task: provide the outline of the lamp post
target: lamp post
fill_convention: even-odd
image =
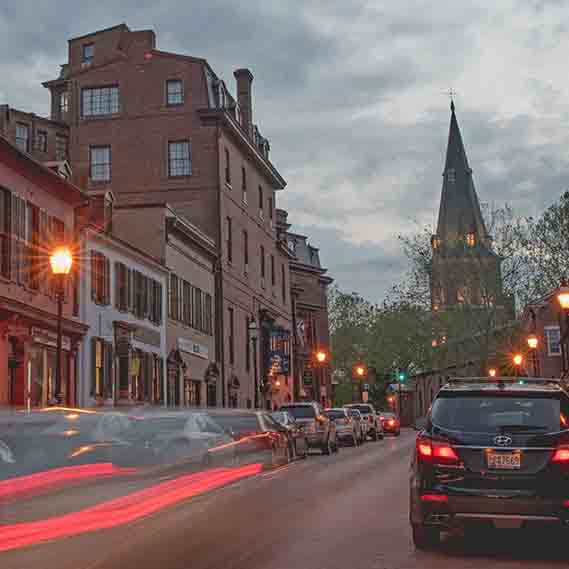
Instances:
[[[259,384],[258,375],[257,352],[258,330],[258,326],[256,321],[252,316],[248,326],[249,337],[253,347],[253,356],[254,378],[254,408],[257,409],[259,408]]]
[[[520,372],[520,368],[523,362],[523,357],[522,355],[518,353],[513,356],[513,361],[515,368],[515,376],[519,378]]]
[[[62,310],[65,291],[65,279],[70,273],[73,261],[72,254],[69,248],[64,246],[60,246],[55,249],[50,257],[50,262],[52,274],[56,281],[57,315],[57,334],[56,355],[55,384],[53,398],[58,404],[61,403],[61,367],[62,345]]]
[[[540,373],[539,368],[539,364],[537,356],[537,350],[539,342],[538,337],[532,333],[527,338],[528,347],[530,351],[532,362],[533,371],[535,377],[539,377]]]
[[[562,335],[561,340],[562,338],[561,346],[562,344],[563,366],[563,372],[566,368],[566,363],[567,355],[565,345],[567,337],[567,332],[569,329],[569,284],[564,277],[561,282],[558,290],[557,297],[559,303],[565,315],[565,331]]]

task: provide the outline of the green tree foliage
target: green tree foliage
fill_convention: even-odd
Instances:
[[[562,278],[567,277],[569,273],[569,192],[564,192],[558,201],[549,207],[536,219],[528,218],[529,231],[525,241],[522,259],[526,266],[527,278],[526,277],[528,301],[538,298],[558,286]]]

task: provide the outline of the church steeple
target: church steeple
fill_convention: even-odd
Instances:
[[[490,242],[482,215],[472,176],[472,170],[469,165],[461,134],[455,112],[455,105],[451,100],[451,116],[443,179],[442,191],[436,237],[441,246],[446,248],[478,247],[489,248]]]
[[[469,165],[461,134],[455,112],[455,104],[451,101],[451,114],[438,221],[437,232],[432,238],[433,255],[431,267],[431,302],[434,310],[444,309],[449,306],[464,304],[482,306],[502,301],[502,289],[500,271],[500,258],[493,252],[491,239],[486,228],[473,181],[472,170]]]

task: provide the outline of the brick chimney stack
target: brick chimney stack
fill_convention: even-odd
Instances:
[[[253,75],[249,69],[244,68],[242,69],[237,69],[234,73],[237,85],[237,98],[239,106],[241,110],[241,124],[245,131],[251,136],[253,119],[252,102],[252,89]]]

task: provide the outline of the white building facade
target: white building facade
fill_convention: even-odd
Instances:
[[[78,394],[78,403],[83,406],[152,404],[165,406],[169,404],[166,383],[167,344],[166,340],[168,271],[161,263],[128,243],[88,225],[82,231],[78,273],[80,318],[89,328],[80,351]]]

